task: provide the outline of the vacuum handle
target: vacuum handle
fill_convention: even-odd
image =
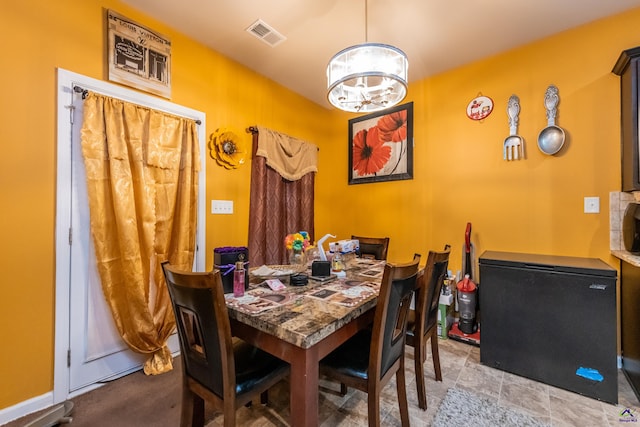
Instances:
[[[471,232],[471,223],[467,223],[467,225],[465,233],[465,250],[467,254],[469,254],[471,249],[471,244],[470,240]]]

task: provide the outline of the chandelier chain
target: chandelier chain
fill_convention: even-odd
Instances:
[[[368,43],[368,0],[365,0],[365,43]]]

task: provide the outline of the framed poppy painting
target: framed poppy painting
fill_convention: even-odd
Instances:
[[[349,120],[349,184],[353,184],[413,179],[413,104],[412,102]]]

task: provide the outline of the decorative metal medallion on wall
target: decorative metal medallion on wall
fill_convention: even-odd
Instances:
[[[471,120],[478,121],[482,122],[486,117],[490,115],[493,110],[494,105],[492,99],[479,93],[478,93],[477,97],[470,101],[467,107],[467,115]]]
[[[236,133],[226,128],[219,128],[210,135],[209,145],[210,155],[221,166],[227,169],[235,169],[244,164],[247,153],[247,147],[245,142],[240,139]]]

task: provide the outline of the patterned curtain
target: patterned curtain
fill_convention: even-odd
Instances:
[[[287,234],[299,231],[307,231],[314,241],[314,185],[317,168],[317,146],[265,128],[252,128],[253,140],[250,203],[249,238],[248,244],[250,265],[255,266],[266,265],[280,265],[288,263],[288,256],[283,240]]]
[[[197,208],[199,157],[196,125],[193,120],[178,117],[112,98],[89,92],[84,104],[84,115],[81,142],[86,171],[91,229],[102,287],[119,333],[133,351],[150,355],[143,368],[146,374],[158,374],[172,369],[172,358],[166,342],[176,326],[160,263],[168,259],[173,266],[190,271],[194,260]]]

